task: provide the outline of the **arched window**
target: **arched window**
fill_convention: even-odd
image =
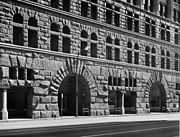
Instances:
[[[50,50],[54,51],[58,51],[58,47],[59,43],[58,40],[59,42],[59,28],[58,24],[54,23],[52,23],[50,27],[51,32],[50,30],[51,34],[50,41]]]
[[[90,47],[91,51],[91,57],[97,57],[97,35],[94,33],[92,33],[91,36],[91,49]]]
[[[114,51],[115,56],[115,58],[114,56],[115,61],[120,61],[120,49],[117,47],[115,47],[115,53]],[[118,38],[116,38],[114,42],[115,45],[118,46],[120,45],[120,42]]]
[[[13,44],[19,45],[23,46],[24,44],[24,35],[23,32],[24,34],[23,30],[23,26],[22,28],[23,24],[22,26],[23,22],[23,18],[21,14],[16,13],[13,18],[13,23],[14,21],[13,26]]]
[[[60,7],[59,6],[59,0],[51,0],[51,4],[50,2],[51,6],[51,7],[56,8]]]
[[[145,53],[146,51],[145,56],[145,64],[146,66],[150,66],[150,48],[147,46],[145,49]]]
[[[30,47],[37,48],[38,46],[38,39],[37,28],[38,24],[37,26],[37,21],[34,17],[30,17],[28,21],[28,46]]]
[[[71,1],[69,0],[63,0],[62,2],[63,6],[63,10],[69,12],[70,10],[70,5]]]
[[[69,53],[70,53],[71,45],[70,34],[70,30],[68,26],[64,26],[63,29],[62,33],[63,32],[62,36],[63,34],[62,46],[63,44],[62,48],[62,52]]]
[[[164,70],[165,66],[165,51],[163,50],[161,50],[161,68],[163,68]]]
[[[127,51],[127,61],[128,63],[132,63],[132,44],[129,40],[127,47],[128,48]]]
[[[87,56],[87,53],[88,49],[87,51],[88,41],[87,43],[88,39],[88,33],[84,30],[82,30],[81,35],[81,55],[86,56]]]
[[[106,59],[111,60],[112,60],[112,39],[109,35],[106,39]]]
[[[156,51],[154,47],[153,46],[151,53],[152,54],[151,57],[151,65],[152,67],[156,67],[156,54],[155,56],[156,52]]]
[[[134,52],[135,50],[134,55],[134,62],[135,64],[139,64],[139,47],[138,43],[135,43],[134,48]]]
[[[166,61],[166,68],[169,69],[170,69],[170,53],[171,52],[167,51],[166,56],[167,56]]]
[[[178,53],[175,53],[175,61],[174,66],[175,64],[175,70],[178,71],[179,69],[179,65],[178,60],[179,62],[179,57]]]

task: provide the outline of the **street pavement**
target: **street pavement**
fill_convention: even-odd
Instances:
[[[21,129],[0,131],[0,137],[52,137],[133,137],[179,137],[179,121],[148,121],[144,122],[140,121],[142,122],[117,122],[109,123],[89,124],[85,124],[70,126],[61,126],[49,127],[39,128]]]
[[[0,121],[0,137],[12,136],[13,137],[25,137],[23,136],[29,137],[33,135],[35,137],[54,137],[58,136],[63,137],[102,137],[106,136],[115,137],[132,137],[130,136],[137,137],[157,137],[179,137],[179,129],[180,113],[179,112],[175,113],[161,113],[139,114],[135,114],[115,115],[105,116],[71,117],[62,117],[54,119],[34,119],[36,120],[30,119],[10,119],[7,121]]]

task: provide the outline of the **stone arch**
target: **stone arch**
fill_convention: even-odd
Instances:
[[[92,73],[84,63],[82,60],[78,60],[77,58],[69,58],[65,60],[62,67],[58,70],[56,75],[53,78],[51,82],[50,88],[52,93],[55,92],[57,93],[59,90],[61,84],[64,78],[68,76],[69,75],[73,74],[77,74],[83,77],[88,83],[90,91],[90,95],[91,93],[91,92],[95,91],[95,93],[98,89],[98,88],[95,78]]]
[[[165,75],[161,72],[156,71],[152,73],[148,81],[147,82],[145,89],[145,90],[149,95],[148,94],[149,98],[149,102],[150,100],[150,95],[151,89],[153,85],[153,84],[158,82],[159,84],[163,86],[163,88],[165,96],[164,100],[165,102],[166,108],[167,110],[167,105],[166,96],[167,96],[169,91],[168,84],[167,79],[166,81]]]

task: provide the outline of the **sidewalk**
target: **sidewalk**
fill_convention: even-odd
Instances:
[[[15,119],[11,119],[7,121],[0,121],[0,130],[13,129],[30,128],[45,127],[60,126],[71,125],[90,124],[100,123],[111,122],[126,122],[145,121],[150,121],[169,120],[179,120],[180,122],[180,112],[176,113],[159,113],[141,114],[131,114],[119,115],[101,116],[96,116],[80,117],[62,117],[54,119]]]

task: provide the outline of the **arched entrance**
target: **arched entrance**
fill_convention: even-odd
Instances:
[[[150,105],[150,111],[153,112],[162,112],[166,111],[166,95],[165,90],[163,84],[160,83],[162,82],[156,82],[152,84],[150,91],[149,101]]]
[[[88,115],[90,114],[90,91],[88,83],[82,76],[73,74],[75,75],[69,75],[66,77],[65,77],[60,86],[58,94],[58,104],[61,117],[62,116],[76,116],[78,111],[78,114],[79,116]],[[78,79],[78,82],[76,82],[76,79]],[[77,98],[76,96],[77,94]],[[78,105],[78,109],[77,107]]]

